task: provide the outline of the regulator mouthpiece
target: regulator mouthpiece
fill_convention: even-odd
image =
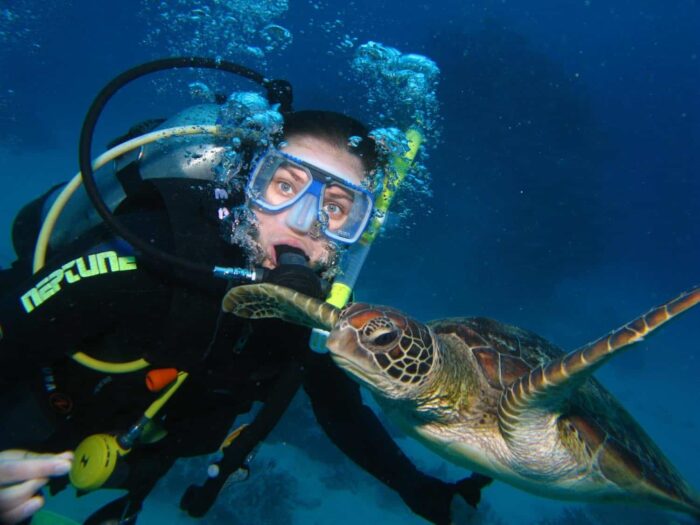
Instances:
[[[270,271],[265,281],[287,287],[308,296],[322,299],[324,295],[324,287],[320,278],[312,269],[309,265],[309,259],[303,251],[295,247],[284,245],[280,245],[275,248],[277,257],[278,267]]]
[[[308,267],[309,259],[303,251],[294,247],[286,245],[279,245],[275,247],[277,259],[279,266],[291,264]]]

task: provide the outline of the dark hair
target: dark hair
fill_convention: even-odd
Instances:
[[[320,139],[341,150],[346,151],[360,159],[365,170],[369,174],[374,170],[377,164],[377,155],[374,142],[368,135],[368,129],[360,122],[344,114],[330,111],[312,110],[306,110],[284,114],[284,120],[283,135],[286,140],[296,136],[310,136]],[[361,137],[360,141],[355,147],[350,144],[350,137]]]

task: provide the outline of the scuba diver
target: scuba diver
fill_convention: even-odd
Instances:
[[[328,355],[309,350],[309,330],[274,320],[250,321],[221,313],[220,301],[228,289],[241,281],[202,275],[151,256],[86,211],[83,198],[68,215],[73,222],[54,233],[44,268],[33,274],[30,261],[43,215],[61,188],[54,188],[22,209],[13,224],[13,241],[18,257],[11,269],[0,271],[0,381],[5,422],[0,444],[0,523],[19,523],[43,506],[40,490],[46,483],[53,494],[67,485],[66,473],[80,494],[103,486],[127,489],[127,493],[94,512],[84,523],[135,523],[145,498],[178,458],[220,453],[213,469],[185,491],[179,505],[191,516],[200,517],[208,511],[229,476],[247,467],[247,458],[281,418],[299,387],[307,392],[315,417],[335,445],[350,459],[399,494],[411,510],[432,523],[448,524],[457,505],[476,507],[488,478],[475,475],[453,484],[419,472],[388,435],[374,413],[362,403],[359,386],[334,365]],[[291,111],[291,91],[269,91],[264,112],[274,123],[269,141],[244,137],[235,151],[211,137],[186,137],[144,146],[116,159],[117,198],[111,205],[114,218],[156,250],[196,263],[222,261],[239,268],[253,268],[253,278],[285,285],[312,296],[324,297],[337,272],[341,253],[359,240],[372,217],[380,160],[365,126],[346,115],[325,111]],[[250,93],[216,104],[197,105],[165,121],[146,122],[112,144],[124,143],[152,129],[221,123],[222,109],[246,106]],[[237,417],[251,412],[256,401],[263,404],[249,423],[229,435]],[[257,134],[260,112],[246,115]],[[142,363],[120,371],[114,362]]]

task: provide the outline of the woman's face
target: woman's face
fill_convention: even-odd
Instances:
[[[332,245],[325,236],[314,233],[315,227],[308,231],[298,230],[288,224],[287,216],[292,211],[291,207],[276,213],[267,212],[256,208],[253,210],[258,222],[258,236],[257,241],[262,249],[263,259],[259,265],[270,270],[277,267],[275,246],[286,245],[302,250],[309,259],[312,267],[317,268],[327,267],[333,254]],[[336,175],[358,186],[364,177],[364,169],[359,158],[320,139],[310,136],[297,136],[289,139],[282,151]]]

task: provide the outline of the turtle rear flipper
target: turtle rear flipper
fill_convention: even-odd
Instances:
[[[329,330],[337,323],[339,316],[339,310],[329,304],[282,286],[266,283],[233,287],[228,291],[222,301],[222,310],[241,317],[254,319],[267,318],[278,318],[288,322],[308,327]]]
[[[608,335],[545,365],[537,367],[511,384],[501,397],[498,409],[500,431],[506,439],[512,438],[522,420],[531,418],[537,414],[554,410],[566,400],[570,392],[578,387],[603,364],[622,349],[643,339],[643,337],[671,319],[696,305],[700,302],[700,288],[695,288],[673,300],[652,310]]]

